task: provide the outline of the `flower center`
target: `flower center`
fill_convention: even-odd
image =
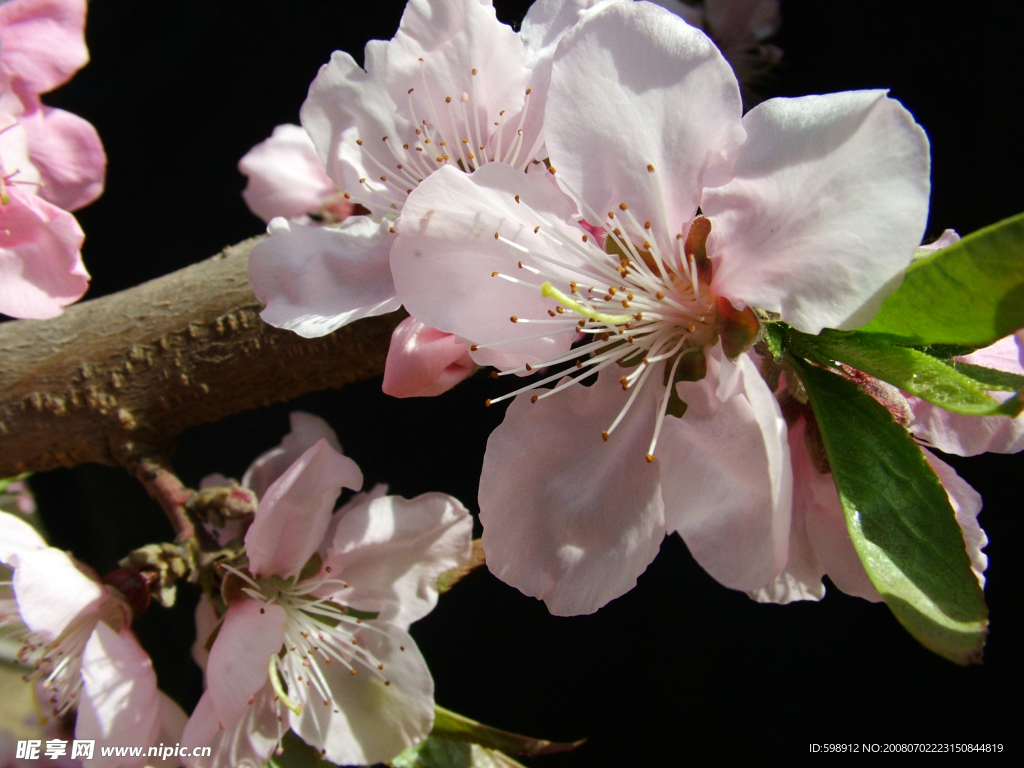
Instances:
[[[608,441],[655,370],[664,372],[665,389],[647,458],[651,461],[665,415],[682,415],[672,404],[676,381],[702,378],[703,366],[694,365],[693,351],[701,351],[718,340],[718,304],[708,291],[712,271],[704,250],[711,223],[701,216],[693,221],[689,234],[666,239],[676,247],[668,253],[658,246],[650,221],[639,223],[625,202],[604,218],[588,209],[590,223],[582,222],[578,241],[561,238],[553,224],[516,195],[515,199],[535,225],[533,233],[556,246],[557,257],[495,233],[495,237],[532,258],[516,263],[522,278],[493,271],[492,276],[534,289],[556,302],[544,318],[510,317],[511,323],[544,325],[548,330],[501,343],[471,345],[473,350],[562,333],[575,333],[578,339],[571,350],[538,363],[491,374],[496,377],[575,362],[575,371],[569,370],[570,379],[530,396],[535,403],[616,364],[625,370],[619,379],[623,390],[633,390],[622,409],[601,436]],[[565,369],[507,394],[487,401],[487,406],[565,377]],[[564,274],[550,272],[551,265],[560,269]]]
[[[543,142],[542,135],[538,135],[532,147],[525,147],[523,129],[529,109],[531,89],[526,89],[524,105],[515,128],[509,127],[506,135],[506,110],[501,110],[492,126],[485,125],[485,110],[481,107],[478,92],[478,68],[472,68],[465,84],[467,89],[457,96],[446,95],[442,98],[432,92],[425,69],[421,67],[420,82],[408,87],[406,108],[397,108],[411,125],[413,132],[403,137],[382,136],[380,143],[356,139],[367,167],[375,167],[381,174],[376,178],[360,177],[361,192],[344,191],[344,198],[354,203],[400,210],[407,195],[432,172],[443,165],[453,165],[468,174],[489,162],[503,162],[524,171],[536,160],[535,155]],[[413,95],[418,89],[426,94],[418,110]]]
[[[318,702],[338,713],[340,709],[332,684],[322,665],[340,664],[351,675],[370,673],[388,687],[391,683],[384,673],[384,664],[359,640],[367,634],[384,632],[370,621],[376,614],[361,612],[342,605],[334,595],[350,588],[349,584],[334,578],[328,572],[311,578],[286,580],[274,576],[258,583],[239,573],[251,586],[242,589],[247,595],[266,604],[279,605],[285,612],[284,641],[281,651],[269,659],[269,677],[279,702],[294,713],[299,714],[304,706]]]

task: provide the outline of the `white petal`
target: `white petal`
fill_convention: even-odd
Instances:
[[[823,476],[826,482],[832,483],[830,475],[819,476],[811,463],[803,444],[804,422],[800,421],[789,430],[788,439],[793,470],[793,510],[786,569],[762,588],[749,594],[757,602],[785,604],[796,601],[807,600],[816,601],[824,597],[825,589],[822,578],[826,571],[816,555],[807,532],[807,516],[816,514],[815,496],[817,484]]]
[[[490,435],[484,459],[479,496],[484,547],[490,572],[526,594],[544,600],[553,615],[589,614],[631,589],[658,552],[666,530],[657,462],[648,464],[645,457],[654,428],[656,402],[643,391],[606,443],[600,436],[621,410],[630,393],[621,391],[618,369],[603,372],[592,387],[575,386],[532,404],[528,393],[517,397],[509,407],[503,423]]]
[[[146,765],[146,758],[102,757],[101,748],[107,746],[142,746],[144,754],[155,743],[161,727],[162,708],[151,660],[128,629],[119,634],[100,621],[85,648],[81,669],[83,685],[75,732],[75,739],[94,739],[97,743],[90,765],[108,768]]]
[[[332,523],[325,565],[334,565],[333,576],[352,585],[343,594],[345,604],[363,610],[380,612],[380,619],[405,628],[431,611],[437,603],[436,579],[443,573],[464,563],[470,556],[472,545],[472,519],[467,510],[454,498],[442,493],[428,493],[410,500],[395,496],[378,497],[344,513],[339,512]]]
[[[929,190],[929,152],[927,138],[908,111],[882,91],[858,91],[789,99],[772,99],[754,108],[742,119],[749,138],[736,163],[734,181],[719,189],[705,191],[700,205],[713,224],[707,250],[714,264],[713,293],[728,298],[736,307],[754,306],[781,314],[783,320],[812,335],[826,327],[853,329],[871,320],[885,296],[897,287],[920,242],[927,221]]]
[[[190,768],[263,768],[288,729],[278,717],[278,710],[287,713],[276,699],[274,690],[269,683],[253,696],[253,704],[247,707],[241,719],[232,728],[224,729],[219,727],[210,692],[204,693],[196,707],[181,737],[180,744],[191,746],[209,746],[213,749],[210,757],[199,758],[189,757],[181,761]]]
[[[249,267],[250,283],[256,295],[266,306],[260,315],[266,322],[308,338],[323,336],[353,321],[394,311],[401,305],[395,296],[388,258],[392,240],[389,221],[377,221],[366,216],[353,216],[336,226],[328,227],[306,226],[279,218],[272,220],[268,228],[269,238],[258,243],[252,251]]]
[[[545,134],[552,164],[600,217],[625,201],[640,222],[651,219],[660,247],[671,254],[675,234],[686,231],[700,201],[702,186],[724,183],[730,176],[729,164],[744,137],[739,88],[731,69],[714,44],[701,32],[668,11],[648,3],[614,3],[589,16],[563,39],[556,52],[545,116]]]
[[[158,689],[157,693],[159,702],[160,724],[157,740],[162,743],[169,744],[181,743],[183,731],[187,724],[188,716],[176,702]]]
[[[286,617],[285,610],[277,605],[266,604],[254,599],[244,599],[230,605],[209,655],[206,671],[208,690],[220,727],[231,728],[243,718],[253,696],[267,684],[270,655],[280,652],[283,642]]]
[[[261,498],[272,483],[276,481],[304,452],[323,439],[336,451],[341,453],[342,449],[334,431],[322,418],[300,411],[294,411],[289,414],[291,431],[283,437],[280,445],[260,455],[248,468],[242,479],[241,485],[250,488]]]
[[[332,449],[325,440],[321,440],[304,452],[286,472],[272,484],[260,501],[253,521],[244,538],[251,573],[259,578],[274,575],[289,578],[298,575],[308,560],[319,548],[330,522],[334,505],[343,488],[360,490],[364,477],[355,462]]]
[[[191,647],[192,658],[203,671],[205,684],[205,675],[209,654],[206,646],[208,641],[219,622],[219,618],[211,601],[205,595],[201,595],[196,605],[195,614],[195,623],[196,637]]]
[[[387,185],[378,180],[382,170],[372,157],[386,162],[391,160],[390,151],[384,151],[381,142],[382,137],[408,136],[414,130],[397,111],[383,84],[383,61],[389,42],[371,40],[365,48],[366,71],[360,68],[348,53],[336,51],[311,84],[307,98],[300,111],[302,125],[307,130],[330,177],[343,190],[352,194],[354,202],[360,202],[378,216],[391,207]],[[395,207],[401,208],[400,197]]]
[[[806,421],[800,420],[790,431],[789,441],[794,471],[794,511],[799,505],[803,510],[808,539],[818,562],[837,588],[847,594],[878,603],[882,599],[871,582],[852,543],[832,474],[820,474],[813,465],[804,443]]]
[[[0,562],[7,563],[18,553],[27,550],[33,550],[44,549],[48,546],[34,527],[16,516],[5,512],[0,512]]]
[[[551,70],[556,49],[563,36],[589,15],[609,2],[632,2],[632,0],[536,0],[528,9],[520,28],[520,35],[525,51],[525,66],[530,72],[529,86],[531,90],[522,129],[522,148],[516,161],[517,166],[522,162],[534,159],[526,156],[529,150],[540,143],[545,107],[550,84]],[[503,135],[503,145],[509,146],[515,135],[512,130]],[[519,126],[521,114],[506,120],[506,126]],[[536,158],[546,157],[546,150],[541,143]]]
[[[985,572],[988,562],[987,556],[981,551],[988,543],[988,537],[979,524],[977,518],[982,508],[982,497],[947,464],[926,449],[922,449],[929,464],[939,477],[953,508],[965,542],[966,550],[971,561],[972,567],[981,587],[985,586]]]
[[[18,555],[13,580],[13,586],[22,620],[29,629],[51,639],[57,638],[71,622],[96,611],[106,596],[102,586],[81,572],[64,552],[53,548],[25,551]]]
[[[518,123],[510,119],[522,110],[529,78],[522,41],[510,27],[499,22],[490,3],[477,0],[409,0],[397,33],[387,49],[384,78],[391,97],[405,116],[417,125],[426,120],[434,137],[447,140],[446,152],[454,160],[461,160],[468,170],[476,166],[462,151],[486,145],[497,121],[506,120],[504,135],[514,136]]]
[[[678,395],[689,407],[682,418],[666,417],[657,453],[663,466],[662,479],[667,525],[681,535],[697,562],[724,586],[748,591],[759,589],[782,571],[786,563],[791,524],[792,474],[785,422],[777,403],[749,357],[743,354],[734,362],[725,357],[720,343],[707,353],[708,371],[703,381],[677,383]]]
[[[555,246],[547,236],[533,232],[538,225],[561,240],[580,237],[586,232],[567,221],[574,211],[573,205],[544,174],[521,174],[505,164],[491,163],[470,175],[444,167],[425,180],[409,197],[397,226],[399,236],[392,250],[391,264],[398,293],[410,314],[430,326],[482,345],[530,336],[534,327],[510,322],[510,316],[545,319],[554,302],[542,296],[539,287],[544,278],[537,279],[517,267],[519,261],[559,274],[560,268],[530,256],[533,251],[575,265],[579,263],[568,248]],[[569,348],[575,334],[569,332],[530,341],[519,341],[470,354],[478,364],[535,363]],[[492,275],[493,271],[535,283],[536,287],[517,285]],[[515,200],[515,195],[544,218],[543,222]],[[517,244],[518,248],[495,238],[495,233]],[[572,320],[561,327],[571,329]],[[555,327],[546,324],[539,331]]]
[[[425,662],[412,638],[398,627],[381,622],[374,622],[373,627],[360,630],[355,635],[356,641],[385,667],[381,673],[358,666],[356,675],[351,675],[348,668],[337,662],[329,665],[315,661],[338,706],[324,705],[322,700],[306,700],[301,716],[291,715],[291,724],[296,733],[313,747],[326,750],[325,758],[340,765],[368,765],[390,760],[406,748],[423,740],[429,733],[433,724],[434,684]],[[383,675],[391,684],[386,686],[379,675]]]

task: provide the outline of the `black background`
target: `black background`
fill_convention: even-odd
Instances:
[[[806,754],[809,742],[1003,742],[1013,754],[1020,713],[1021,600],[1020,503],[1013,492],[1024,465],[1019,457],[991,456],[950,462],[986,497],[981,520],[990,537],[987,593],[993,621],[984,666],[961,669],[920,648],[885,609],[831,590],[823,602],[765,607],[718,585],[693,562],[678,537],[670,537],[636,589],[589,617],[552,618],[542,605],[480,571],[462,583],[412,629],[436,677],[438,703],[499,727],[554,739],[590,738],[575,754],[536,759],[532,765],[569,766],[674,764],[731,753],[756,759]],[[110,157],[106,194],[77,215],[87,235],[84,256],[93,277],[89,298],[118,291],[192,263],[263,229],[241,200],[237,160],[281,122],[294,122],[310,81],[335,48],[360,58],[366,39],[392,37],[402,11],[402,2],[355,3],[351,0],[177,1],[93,0],[86,34],[93,60],[71,83],[43,100],[86,117],[97,127]],[[767,97],[885,86],[910,109],[932,138],[933,192],[929,237],[951,226],[963,234],[1023,210],[1019,41],[1024,13],[1021,3],[821,2],[783,1],[782,64],[759,90]],[[395,401],[379,393],[379,380],[238,416],[188,432],[180,441],[175,466],[190,485],[214,470],[239,477],[254,456],[278,442],[295,407],[327,418],[370,483],[385,482],[405,497],[436,489],[452,493],[473,509],[486,435],[501,420],[500,410],[481,407],[494,382],[479,376],[438,399]],[[37,476],[34,481],[53,540],[104,572],[131,548],[172,536],[160,513],[126,474],[112,468],[86,466]],[[154,659],[162,687],[188,709],[200,695],[201,675],[188,658],[193,597],[185,587],[174,612],[153,608],[135,626]],[[518,24],[529,3],[497,1],[500,19]]]

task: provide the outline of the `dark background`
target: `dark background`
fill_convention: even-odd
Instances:
[[[993,620],[984,666],[959,668],[916,645],[884,608],[830,590],[823,602],[764,607],[715,583],[694,562],[674,535],[633,591],[590,617],[552,618],[542,605],[480,571],[458,586],[413,631],[436,677],[438,703],[499,727],[553,739],[590,738],[575,754],[534,760],[533,765],[572,766],[673,764],[730,753],[755,758],[804,755],[810,742],[1002,742],[1014,753],[1020,720],[1021,592],[1021,504],[1011,492],[1024,467],[1019,457],[990,456],[950,461],[986,498],[981,521],[990,538],[987,594]],[[281,122],[294,122],[310,81],[335,48],[348,50],[359,59],[366,39],[392,37],[401,15],[402,2],[355,3],[350,0],[178,1],[93,0],[86,33],[93,60],[71,83],[43,100],[86,117],[97,127],[110,157],[106,194],[77,215],[87,235],[84,256],[93,278],[88,298],[118,291],[192,263],[263,229],[241,200],[237,160]],[[1024,9],[1020,3],[814,2],[783,2],[783,28],[775,40],[786,54],[761,94],[794,96],[859,88],[888,87],[928,131],[934,152],[930,238],[951,226],[963,234],[1023,210],[1019,45]],[[188,484],[215,470],[238,478],[252,458],[279,441],[292,408],[326,417],[370,483],[389,482],[393,492],[408,496],[436,489],[454,494],[472,509],[486,437],[503,414],[481,407],[494,382],[479,376],[440,398],[398,402],[379,393],[379,380],[234,417],[187,433],[180,441],[175,466]],[[33,478],[53,541],[105,572],[132,547],[172,536],[159,511],[123,471],[85,465]],[[201,677],[187,655],[194,598],[185,587],[174,612],[153,608],[135,625],[166,691],[189,709],[200,694]],[[497,1],[500,18],[518,24],[529,3]]]

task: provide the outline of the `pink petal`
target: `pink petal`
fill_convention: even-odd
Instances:
[[[956,414],[913,397],[907,397],[915,418],[910,426],[911,433],[928,445],[951,454],[972,456],[987,452],[1004,453],[1016,453],[1024,449],[1024,414],[1013,418],[1006,416],[993,416],[979,417]],[[992,345],[957,359],[968,363],[1024,376],[1017,336],[1008,336]],[[1002,402],[1013,396],[1012,392],[989,392],[993,397]]]
[[[260,501],[254,520],[244,539],[252,574],[261,577],[275,575],[287,578],[297,575],[321,543],[327,529],[335,503],[343,488],[359,490],[364,478],[356,463],[337,452],[322,439],[302,454],[289,469],[269,487]]]
[[[384,665],[383,673],[390,682],[388,686],[375,674],[361,667],[353,676],[344,665],[316,663],[338,706],[338,712],[315,698],[307,702],[300,715],[290,715],[290,723],[294,731],[310,745],[326,751],[324,757],[332,763],[343,765],[370,765],[390,760],[406,748],[423,741],[432,729],[434,713],[434,684],[428,668],[412,637],[398,627],[387,623],[377,623],[374,632],[368,629],[357,631],[355,638],[360,646]]]
[[[188,716],[176,702],[161,691],[157,690],[160,712],[160,729],[157,739],[160,743],[169,744],[181,743],[183,732],[188,720]]]
[[[530,72],[529,85],[531,92],[522,128],[522,150],[517,161],[526,160],[529,149],[537,145],[543,126],[544,109],[550,82],[551,67],[558,44],[565,35],[587,16],[594,7],[601,4],[601,0],[575,0],[569,3],[562,0],[537,0],[530,5],[520,26],[520,36],[525,54],[524,64]],[[511,130],[503,139],[503,144],[509,147],[516,136]],[[521,114],[510,119],[506,118],[508,125],[519,125]],[[547,153],[542,145],[535,156],[544,157]]]
[[[951,229],[946,229],[934,242],[922,245],[918,248],[918,256],[928,255],[928,253],[922,254],[919,252],[930,252],[940,250],[953,244],[961,239],[957,232]]]
[[[395,296],[388,256],[393,239],[388,221],[378,222],[366,216],[351,216],[339,225],[330,227],[306,226],[278,218],[272,220],[268,228],[269,238],[257,244],[250,257],[249,279],[257,298],[266,305],[260,316],[269,324],[292,331],[306,338],[323,336],[357,319],[396,311],[401,304]]]
[[[708,373],[702,381],[677,383],[678,396],[689,405],[682,418],[666,417],[656,453],[663,467],[662,483],[668,529],[678,531],[699,564],[725,586],[746,591],[757,590],[778,575],[786,566],[791,525],[792,474],[785,422],[777,403],[749,357],[743,354],[734,362],[725,357],[720,344],[707,352]]]
[[[639,222],[655,221],[654,234],[664,253],[675,253],[675,234],[685,232],[700,202],[702,187],[722,183],[731,176],[730,163],[743,140],[740,91],[732,70],[712,42],[702,33],[668,11],[647,3],[614,3],[589,16],[562,39],[556,53],[545,117],[545,134],[552,164],[588,206],[582,212],[590,220],[592,210],[600,217],[626,202]]]
[[[435,581],[443,573],[464,563],[471,554],[473,521],[467,510],[454,498],[442,493],[428,493],[411,500],[390,496],[369,499],[358,507],[337,513],[328,532],[327,558],[324,564],[332,567],[332,576],[352,585],[342,594],[345,604],[363,610],[380,612],[380,620],[391,622],[404,628],[433,610],[438,598]]]
[[[0,60],[5,68],[21,80],[24,88],[31,94],[45,93],[68,81],[73,74],[87,63],[89,58],[84,39],[86,0],[19,0],[0,5]]]
[[[75,732],[75,739],[93,739],[97,742],[90,765],[111,768],[122,766],[142,766],[147,764],[146,757],[102,756],[101,748],[105,746],[141,746],[144,753],[157,742],[163,715],[163,707],[151,661],[130,630],[126,629],[119,634],[100,621],[84,649],[81,670],[83,684]]]
[[[101,602],[107,598],[102,586],[81,572],[64,552],[50,547],[43,549],[23,551],[15,556],[13,586],[22,620],[29,629],[50,639],[57,638],[73,621],[86,619],[96,612]]]
[[[472,145],[487,144],[488,133],[496,132],[495,123],[507,120],[504,132],[511,140],[520,124],[511,120],[522,109],[530,75],[524,64],[523,43],[512,28],[498,21],[491,3],[477,0],[417,0],[407,4],[397,33],[387,48],[383,79],[393,102],[415,123],[428,118],[434,131],[441,130],[448,138],[448,154],[469,169],[475,165],[463,152],[458,140],[467,137],[467,125]],[[519,161],[526,161],[528,146],[520,152]]]
[[[206,672],[209,693],[221,728],[232,728],[244,715],[254,694],[268,683],[268,668],[270,656],[279,652],[283,644],[286,615],[284,608],[253,599],[244,599],[230,605],[209,655]]]
[[[803,443],[804,423],[802,419],[789,430],[788,439],[793,470],[793,510],[786,569],[760,590],[749,593],[757,602],[785,604],[796,601],[806,600],[817,601],[826,595],[822,577],[826,572],[816,555],[807,531],[807,516],[816,514],[815,500],[818,482],[827,482],[835,492],[830,475],[819,475],[812,464]],[[847,546],[852,550],[852,545],[848,541]],[[834,500],[838,505],[838,495]]]
[[[965,481],[959,476],[953,468],[926,449],[922,449],[929,464],[939,477],[953,508],[964,539],[967,553],[971,561],[972,567],[981,587],[986,586],[984,573],[988,564],[988,557],[981,551],[989,542],[987,535],[979,524],[977,518],[982,508],[982,497]]]
[[[960,361],[1018,375],[1024,375],[1024,365],[1020,360],[1020,349],[1017,336],[1007,336],[993,344],[961,357],[956,358]]]
[[[790,430],[789,440],[794,471],[794,510],[798,506],[804,510],[806,528],[809,540],[818,561],[836,587],[847,594],[863,598],[872,602],[881,602],[881,597],[870,580],[852,543],[834,480],[831,474],[819,474],[813,465],[804,443],[805,422],[802,420]]]
[[[36,196],[9,188],[10,202],[0,206],[0,312],[19,318],[43,319],[59,315],[65,306],[79,299],[88,287],[89,277],[80,255],[84,234],[73,216]]]
[[[276,700],[276,695],[269,682],[254,695],[252,705],[248,706],[237,724],[226,729],[220,727],[210,691],[203,694],[181,736],[180,744],[192,746],[199,745],[212,747],[211,757],[188,757],[181,760],[189,768],[257,768],[264,767],[287,730],[287,726],[278,720],[277,710],[287,712]]]
[[[735,178],[727,186],[705,192],[700,205],[713,224],[707,250],[714,264],[713,293],[727,298],[737,307],[755,306],[782,314],[782,319],[805,332],[816,334],[824,327],[855,328],[871,320],[885,296],[897,287],[921,240],[927,218],[930,183],[928,140],[908,111],[881,91],[859,91],[790,99],[772,99],[754,108],[742,119],[749,138],[735,166]]]
[[[387,357],[382,388],[385,393],[395,397],[418,397],[438,395],[450,389],[470,375],[476,368],[466,345],[458,341],[456,337],[425,325],[412,317],[402,320],[393,333]]]
[[[263,497],[270,486],[306,451],[322,439],[339,454],[342,450],[334,430],[320,417],[300,411],[294,411],[289,414],[291,431],[283,437],[279,445],[260,455],[248,468],[242,478],[241,485],[253,490],[259,498]]]
[[[219,622],[219,618],[211,601],[205,595],[201,595],[196,605],[195,614],[195,626],[196,636],[191,648],[192,658],[203,671],[205,676],[209,655],[206,645],[208,641]]]
[[[31,162],[39,169],[42,185],[39,189],[40,196],[60,208],[71,211],[89,204],[103,193],[107,159],[101,140],[92,124],[78,116],[66,111],[39,105],[36,109],[20,118],[28,138]]]
[[[524,327],[510,322],[510,316],[544,317],[552,302],[535,290],[492,276],[493,271],[512,276],[519,274],[518,263],[537,266],[550,273],[558,273],[561,268],[519,249],[524,248],[573,266],[574,252],[553,245],[549,239],[533,231],[541,222],[523,205],[515,201],[517,196],[551,224],[544,227],[560,239],[577,238],[586,233],[569,220],[575,207],[544,174],[524,174],[503,163],[489,163],[470,175],[445,166],[429,176],[408,198],[397,226],[399,236],[392,249],[391,262],[397,293],[411,314],[425,324],[482,345],[503,342],[499,347],[471,352],[473,359],[481,365],[534,363],[568,349],[575,335],[572,331],[524,341]],[[494,237],[495,232],[517,244],[518,248]]]
[[[330,61],[322,67],[310,87],[308,96],[300,111],[301,122],[312,140],[329,177],[344,191],[348,192],[375,215],[384,215],[391,207],[392,196],[386,184],[380,181],[381,172],[378,163],[383,162],[389,167],[394,157],[383,145],[382,138],[414,135],[414,130],[407,119],[401,115],[388,95],[383,82],[384,57],[389,43],[372,39],[365,47],[365,72],[347,52],[335,51]],[[356,143],[365,139],[367,144]]]
[[[1024,450],[1024,417],[992,416],[981,417],[956,414],[913,397],[907,397],[915,418],[910,426],[911,433],[929,446],[950,454],[965,456],[973,456],[988,452],[1011,454]],[[999,400],[1003,400],[1014,393],[998,392],[992,394]]]
[[[509,407],[503,423],[490,435],[485,454],[479,492],[484,547],[491,573],[524,593],[544,600],[553,615],[589,614],[631,589],[657,553],[666,530],[658,463],[648,463],[645,458],[654,427],[656,404],[651,397],[641,396],[606,443],[600,434],[614,420],[628,397],[617,381],[618,370],[601,373],[593,387],[576,386],[532,404],[529,393],[517,397]]]
[[[13,515],[5,512],[0,512],[0,562],[8,564],[14,556],[24,551],[46,549],[48,546],[33,526]]]
[[[327,175],[313,143],[306,131],[299,126],[286,124],[275,127],[272,136],[252,148],[238,163],[239,171],[248,177],[248,183],[242,194],[249,208],[266,222],[276,217],[295,218],[318,210],[323,202],[336,192],[334,184]]]

